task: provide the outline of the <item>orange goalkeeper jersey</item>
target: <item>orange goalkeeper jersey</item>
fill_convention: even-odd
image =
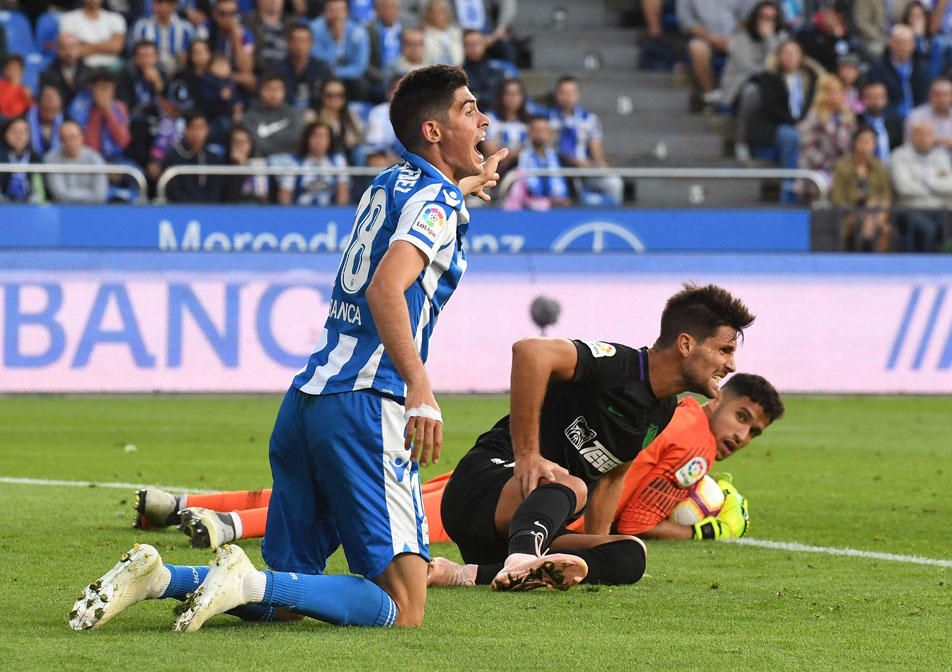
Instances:
[[[672,420],[659,436],[645,449],[638,454],[627,473],[614,518],[613,529],[622,534],[638,534],[654,527],[669,516],[676,505],[687,497],[690,487],[707,474],[716,456],[716,439],[712,433],[704,410],[694,398],[686,397],[680,401]],[[573,530],[583,532],[584,519],[579,519],[569,527]]]

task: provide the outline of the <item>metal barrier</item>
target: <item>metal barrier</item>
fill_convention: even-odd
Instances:
[[[141,204],[147,202],[147,183],[145,175],[140,168],[122,164],[88,165],[64,164],[38,164],[34,163],[22,164],[0,163],[0,173],[76,174],[108,175],[121,174],[128,175],[136,181],[139,191],[137,202]]]
[[[155,203],[167,203],[166,193],[169,182],[176,177],[190,175],[258,175],[275,176],[322,175],[356,177],[363,176],[376,176],[381,172],[381,168],[371,167],[345,167],[291,166],[237,166],[213,165],[209,166],[184,165],[169,167],[161,174],[157,182]]]
[[[623,179],[640,179],[652,178],[685,180],[702,179],[777,179],[781,180],[794,179],[804,179],[815,185],[819,193],[819,205],[824,205],[827,201],[829,185],[824,175],[817,171],[802,169],[758,168],[705,168],[611,167],[606,168],[551,168],[515,169],[505,176],[498,187],[500,199],[504,198],[507,192],[520,177],[525,175],[546,176],[560,176],[574,178],[617,176]]]

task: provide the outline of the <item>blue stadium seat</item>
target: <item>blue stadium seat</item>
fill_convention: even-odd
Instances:
[[[8,51],[12,53],[27,54],[37,51],[34,41],[32,27],[27,17],[19,11],[0,11],[0,24],[5,29]]]
[[[369,113],[373,106],[372,104],[360,101],[352,101],[348,103],[348,109],[359,118],[361,122],[365,125],[367,124],[369,117]]]
[[[519,69],[512,62],[501,59],[490,59],[490,64],[494,66],[503,72],[505,77],[511,79],[519,78],[520,74]]]
[[[46,11],[38,17],[36,25],[36,40],[38,49],[45,54],[54,55],[56,52],[56,43],[59,33],[59,24],[61,16],[61,12]]]
[[[41,72],[45,69],[52,59],[51,57],[39,52],[24,54],[24,74],[23,83],[33,91],[35,97],[39,96],[38,86]]]

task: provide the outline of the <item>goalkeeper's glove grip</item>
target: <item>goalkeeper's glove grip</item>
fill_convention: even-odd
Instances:
[[[722,522],[713,516],[708,516],[693,525],[693,540],[715,540],[723,538],[727,536]]]

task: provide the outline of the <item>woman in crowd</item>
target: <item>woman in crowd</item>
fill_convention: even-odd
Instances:
[[[859,127],[852,137],[852,152],[839,160],[835,166],[830,201],[837,207],[847,209],[842,219],[842,230],[844,249],[851,251],[855,250],[885,252],[889,250],[892,235],[889,214],[892,199],[889,178],[886,168],[875,155],[876,134],[869,126]]]
[[[268,198],[268,177],[264,175],[249,175],[228,175],[224,176],[222,195],[223,202],[234,203],[266,203]],[[233,166],[265,166],[265,160],[255,157],[255,152],[253,135],[247,128],[240,126],[234,126],[230,132],[227,145],[228,149],[226,165]]]
[[[279,181],[278,202],[285,205],[291,204],[327,207],[331,205],[343,206],[348,204],[350,198],[348,177],[340,175],[314,174],[282,177]],[[348,164],[343,155],[332,151],[332,134],[330,125],[320,119],[307,125],[302,135],[301,145],[299,149],[297,166],[305,167],[332,168],[346,168]]]
[[[799,167],[820,172],[830,181],[836,162],[850,150],[853,135],[856,129],[856,121],[854,113],[848,107],[843,86],[839,79],[832,75],[823,75],[817,85],[817,94],[809,113],[799,125],[800,142]],[[816,197],[815,191],[806,185],[802,185],[802,192],[809,201]]]
[[[464,61],[462,30],[453,20],[452,11],[449,4],[446,0],[431,0],[426,6],[423,18],[423,25],[425,58],[428,65],[442,64],[461,65]]]
[[[2,139],[0,146],[0,163],[20,164],[39,163],[43,159],[34,153],[30,145],[30,129],[27,120],[21,117],[8,120],[3,128]],[[23,172],[0,173],[0,202],[13,203],[41,203],[46,199],[42,180],[38,174]]]
[[[355,152],[365,141],[365,130],[363,122],[349,107],[344,82],[336,78],[328,78],[322,85],[319,92],[319,97],[314,107],[315,116],[325,122],[330,127],[332,135],[332,154],[342,154],[354,165],[361,163],[355,160]]]
[[[500,85],[494,107],[495,113],[489,112],[490,125],[487,131],[486,149],[483,153],[488,156],[505,147],[509,149],[509,155],[499,163],[498,172],[502,175],[518,162],[519,153],[528,143],[528,124],[530,117],[527,107],[527,97],[524,84],[518,79],[506,79]]]
[[[177,109],[184,113],[191,111],[197,107],[200,96],[200,88],[203,77],[207,74],[212,57],[212,52],[208,42],[200,39],[195,39],[189,44],[185,66],[173,75],[166,87],[165,96],[170,99]]]

